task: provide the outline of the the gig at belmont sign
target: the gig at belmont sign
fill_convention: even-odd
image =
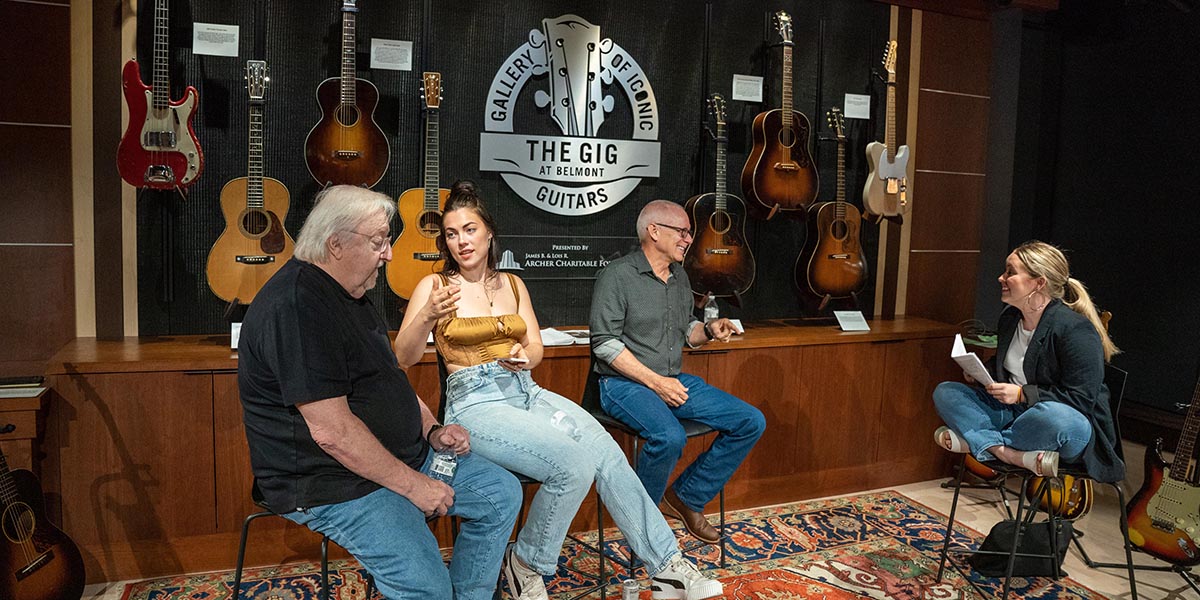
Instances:
[[[601,39],[599,27],[570,14],[542,20],[542,30],[530,30],[528,42],[513,52],[499,68],[490,86],[485,111],[485,129],[480,140],[480,171],[495,171],[522,199],[539,208],[559,215],[582,216],[603,211],[619,203],[645,178],[658,178],[660,159],[658,109],[654,92],[644,72],[633,58],[609,38]],[[549,108],[550,117],[560,128],[564,136],[531,135],[513,131],[513,114],[521,91],[534,78],[547,83],[550,90],[537,89],[533,99],[538,108]],[[619,84],[630,103],[633,127],[629,138],[603,138],[596,136],[615,103],[614,96],[605,94],[605,86]]]

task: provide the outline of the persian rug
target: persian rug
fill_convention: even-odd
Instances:
[[[934,580],[947,517],[896,492],[886,491],[836,499],[806,501],[759,509],[734,511],[727,514],[727,566],[720,569],[718,546],[703,545],[688,554],[709,576],[721,579],[728,599],[884,600],[888,599],[939,600],[977,600],[997,598],[1003,581],[973,573],[962,556],[952,556],[941,583]],[[274,567],[250,568],[244,572],[241,597],[250,600],[317,600],[320,583],[319,563],[304,563]],[[128,584],[122,600],[219,600],[231,597],[232,571],[161,578]],[[595,584],[594,577],[578,573],[595,573],[598,562],[595,552],[569,539],[560,558],[558,573],[546,582],[552,598],[559,600],[572,597]],[[1107,600],[1103,596],[1066,577],[1056,580],[1041,578],[1013,578],[1013,590],[1020,598],[1046,600]],[[366,574],[353,560],[330,561],[331,600],[365,600]],[[605,553],[626,560],[629,551],[617,529],[605,529]],[[620,598],[620,582],[630,576],[626,569],[607,560],[609,597]],[[954,545],[976,548],[984,535],[963,526],[956,527]],[[644,569],[639,567],[634,575],[643,583],[642,600],[651,598]],[[680,528],[675,532],[685,546],[695,542]],[[585,542],[595,544],[596,531],[579,536]],[[587,597],[599,598],[599,591]]]

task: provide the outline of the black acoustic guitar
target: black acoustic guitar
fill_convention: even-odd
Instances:
[[[683,264],[690,280],[693,292],[699,296],[710,294],[720,297],[734,296],[740,306],[740,296],[748,290],[753,283],[756,269],[753,255],[746,241],[744,231],[747,208],[740,197],[726,193],[726,142],[725,100],[718,94],[712,94],[708,103],[715,122],[716,155],[715,192],[695,195],[684,205],[692,221],[694,241],[687,251]]]
[[[78,600],[82,596],[85,580],[84,566],[79,550],[69,538],[46,519],[43,496],[39,482],[35,475],[27,470],[10,471],[2,452],[0,453],[0,530],[3,534],[0,538],[0,598],[18,600]]]

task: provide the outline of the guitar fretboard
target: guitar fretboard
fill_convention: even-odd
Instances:
[[[356,58],[355,54],[356,42],[356,8],[347,5],[343,10],[342,35],[342,50],[340,83],[341,103],[346,106],[354,106],[356,102]]]
[[[1183,482],[1188,483],[1187,478],[1188,467],[1193,454],[1198,433],[1200,429],[1200,381],[1198,381],[1184,425],[1183,430],[1179,438],[1169,476],[1172,479]]]
[[[886,88],[886,122],[885,141],[887,149],[888,159],[890,161],[895,159],[897,151],[896,136],[895,101],[895,96],[896,78],[894,72],[889,72]]]
[[[151,101],[153,109],[166,109],[169,103],[169,0],[158,0],[155,5],[154,22],[153,56]]]
[[[716,179],[715,186],[716,193],[715,204],[715,210],[719,212],[723,212],[727,211],[726,198],[726,122],[722,119],[717,121],[716,128],[716,166],[715,175]]]
[[[440,183],[439,170],[440,143],[439,136],[439,115],[437,110],[429,108],[426,114],[424,186],[424,207],[426,211],[439,211],[439,187]]]
[[[248,208],[263,208],[264,204],[263,195],[263,121],[264,109],[261,103],[251,103],[249,109],[248,154],[247,199]]]
[[[793,122],[792,107],[793,102],[792,95],[792,46],[786,43],[783,48],[782,105],[782,125],[784,130],[790,130]]]
[[[16,485],[5,459],[3,453],[0,453],[0,513],[17,500],[17,494]]]
[[[836,188],[836,200],[839,204],[839,210],[842,202],[845,203],[845,150],[846,140],[844,136],[839,136],[837,140],[837,165]]]

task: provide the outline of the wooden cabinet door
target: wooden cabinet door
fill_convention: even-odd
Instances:
[[[216,516],[217,532],[239,532],[244,517],[260,510],[251,500],[252,473],[243,421],[243,413],[239,392],[236,372],[219,371],[212,374],[214,422],[214,441]],[[278,520],[270,520],[254,525],[256,529],[281,525]]]
[[[928,338],[889,344],[883,376],[885,395],[888,400],[881,406],[880,421],[888,425],[879,431],[879,461],[889,463],[888,469],[879,471],[872,487],[879,487],[935,478],[949,473],[954,455],[939,448],[933,441],[933,431],[943,424],[933,406],[932,391],[940,381],[962,381],[961,369],[949,357],[953,338]]]

